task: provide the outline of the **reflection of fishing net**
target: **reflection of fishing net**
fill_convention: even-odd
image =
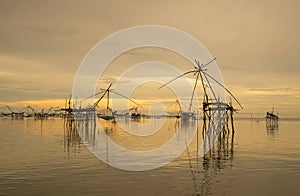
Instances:
[[[204,121],[203,128],[203,132],[204,136],[202,145],[200,149],[200,154],[203,155],[213,148],[214,144],[222,131],[225,131],[226,122],[227,118],[226,109],[222,103],[218,102],[216,103],[211,105],[210,110],[209,118],[208,122]]]

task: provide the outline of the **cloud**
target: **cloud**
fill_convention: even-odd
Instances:
[[[300,91],[300,89],[298,88],[289,88],[285,87],[287,88],[250,88],[249,91],[260,92],[296,92]]]
[[[249,100],[249,107],[257,97],[268,106],[280,101],[281,97],[271,96],[272,94],[289,95],[292,103],[298,103],[295,97],[299,97],[299,85],[300,61],[299,57],[300,45],[300,26],[298,20],[300,16],[299,7],[300,2],[291,0],[283,1],[276,0],[271,2],[267,1],[235,1],[234,6],[226,1],[192,1],[188,3],[183,1],[174,3],[173,1],[113,1],[109,2],[97,1],[84,2],[80,1],[61,1],[57,3],[48,0],[40,2],[25,2],[3,1],[0,7],[0,21],[1,25],[0,38],[0,90],[0,100],[41,99],[48,97],[58,98],[71,91],[73,79],[80,63],[90,48],[103,38],[121,29],[137,25],[152,24],[166,25],[180,29],[192,35],[206,46],[213,56],[217,56],[217,62],[223,75],[225,83],[246,105]],[[128,65],[139,63],[144,60],[159,60],[180,67],[183,71],[188,70],[193,66],[183,59],[179,60],[168,53],[145,51],[130,51],[121,58],[113,62],[111,68],[106,70],[105,82],[115,81]],[[154,77],[164,77],[165,73],[152,76]],[[262,93],[269,94],[263,98]],[[127,82],[131,82],[129,77]]]
[[[58,98],[62,98],[71,91],[73,76],[70,74],[61,73],[49,64],[20,57],[16,56],[6,55],[1,54],[0,57],[1,74],[0,83],[0,100],[5,101],[20,101],[30,99],[41,99]],[[61,81],[65,81],[62,83]]]

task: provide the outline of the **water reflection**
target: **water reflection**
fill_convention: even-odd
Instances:
[[[276,136],[278,133],[279,129],[279,125],[278,121],[274,122],[266,121],[266,125],[267,135],[272,138],[276,138]]]
[[[75,124],[73,119],[69,118],[64,122],[64,149],[68,156],[70,153],[77,154],[75,153],[80,153],[80,148],[82,143],[81,138],[78,132],[77,126]]]
[[[188,134],[191,129],[197,128],[197,134],[191,145],[187,146],[185,155],[180,157],[167,167],[171,167],[172,169],[181,168],[188,166],[193,184],[193,191],[195,195],[204,195],[211,194],[213,187],[216,187],[216,183],[221,183],[215,179],[219,176],[224,176],[223,170],[229,169],[234,165],[232,164],[234,157],[234,135],[228,127],[224,127],[218,136],[217,142],[213,144],[211,148],[204,156],[200,156],[199,153],[200,146],[206,137],[203,130],[199,129],[201,122],[199,121],[183,121],[179,119],[171,119],[173,120],[168,120],[163,128],[167,135],[163,134],[162,137],[171,137],[176,132],[180,132],[177,137],[184,137],[185,134]],[[101,132],[108,136],[103,141],[105,148],[102,153],[108,163],[115,155],[110,153],[110,149],[112,149],[108,140],[108,137],[113,139],[116,142],[120,142],[123,140],[127,140],[126,136],[122,131],[118,124],[110,121],[101,121],[102,130],[96,130],[96,119],[91,120],[85,120],[81,121],[67,120],[65,123],[65,148],[67,153],[76,153],[80,152],[80,147],[82,143],[87,143],[96,149],[97,143],[97,138]],[[125,119],[121,121],[131,126],[128,127],[134,128],[134,123],[147,123],[149,122],[140,120],[139,122],[133,121],[129,119]]]
[[[191,147],[187,148],[188,163],[193,183],[193,186],[195,195],[205,195],[212,194],[212,190],[217,184],[222,182],[217,180],[217,176],[224,176],[223,170],[233,167],[234,151],[234,134],[230,134],[230,130],[226,126],[226,131],[223,130],[219,135],[217,142],[213,144],[212,148],[202,157],[197,156],[193,156]],[[205,140],[206,135],[202,134],[202,141],[206,141]],[[197,149],[199,149],[199,144],[197,141]],[[227,183],[225,180],[221,183]],[[202,130],[202,133],[205,132],[205,130]],[[202,127],[205,129],[205,126]]]

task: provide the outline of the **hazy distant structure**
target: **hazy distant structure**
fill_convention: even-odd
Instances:
[[[47,118],[51,116],[52,117],[53,117],[57,114],[53,113],[52,114],[53,107],[50,107],[46,112],[45,109],[43,109],[39,112],[35,112],[34,115],[34,119],[38,119],[42,120],[45,119],[49,119]]]
[[[274,106],[272,110],[273,111],[266,112],[266,120],[277,121],[279,120],[279,114],[278,111],[276,115],[275,113]]]
[[[112,84],[110,84],[107,89],[102,89],[98,92],[86,98],[85,98],[78,102],[76,101],[72,107],[71,100],[71,95],[68,101],[66,100],[65,108],[60,109],[65,112],[65,117],[72,118],[74,117],[79,120],[83,120],[96,119],[96,117],[98,117],[105,120],[113,120],[115,119],[116,111],[112,111],[114,110],[110,107],[111,92],[130,101],[136,105],[140,107],[143,107],[131,99],[111,89]],[[94,103],[91,105],[87,105],[89,106],[82,107],[82,103],[87,100],[97,96],[97,95],[101,95],[99,99]],[[106,108],[103,110],[101,110],[97,113],[99,103],[105,96],[106,98]],[[131,112],[131,117],[135,119],[140,117],[140,115],[137,110],[139,108],[135,107],[134,107]]]
[[[1,113],[5,116],[9,116],[13,118],[14,119],[23,119],[24,117],[24,112],[17,112],[13,111],[11,107],[10,106],[6,106],[7,108],[10,112],[11,113]]]
[[[35,113],[35,109],[29,105],[27,106],[21,109],[23,110],[20,110],[24,112],[24,117],[33,117]]]
[[[128,97],[125,96],[117,92],[116,92],[112,89],[111,88],[112,84],[111,83],[107,89],[101,89],[103,94],[102,95],[95,103],[92,107],[97,108],[99,103],[105,96],[105,95],[107,96],[106,99],[107,103],[106,104],[106,110],[102,111],[102,112],[97,114],[98,117],[103,119],[106,120],[114,120],[115,118],[116,111],[113,111],[111,107],[109,106],[110,102],[110,94],[113,93],[119,96],[128,100],[136,105],[140,107],[143,107],[136,102]],[[133,119],[137,119],[141,117],[141,116],[138,111],[138,107],[134,107],[130,109],[129,110]]]
[[[272,110],[273,111],[270,111],[266,112],[266,123],[267,129],[277,129],[278,127],[279,114],[278,111],[276,115],[275,113],[274,106]]]
[[[180,118],[182,114],[182,110],[181,105],[178,100],[177,98],[175,101],[176,102],[171,103],[170,105],[166,107],[167,110],[171,109],[170,108],[174,110],[171,111],[166,112],[168,113],[168,117],[171,118]]]
[[[13,119],[20,119],[29,118],[33,118],[37,120],[47,119],[49,117],[59,117],[63,116],[59,113],[57,112],[61,111],[61,109],[57,110],[54,110],[54,107],[50,107],[48,110],[42,109],[41,111],[37,111],[39,110],[33,108],[32,106],[28,105],[28,106],[21,108],[17,113],[15,108],[13,110],[11,106],[5,106],[5,108],[10,112],[1,112],[1,116],[4,117],[10,117]]]
[[[96,109],[91,107],[81,108],[81,104],[77,109],[76,104],[74,108],[74,106],[72,106],[72,101],[71,94],[69,100],[66,100],[64,109],[63,107],[62,109],[61,107],[61,111],[65,112],[64,113],[62,116],[68,120],[70,121],[74,121],[74,118],[79,121],[80,120],[85,120],[96,119]]]
[[[133,106],[133,107],[129,109],[129,112],[131,119],[136,120],[137,120],[141,119],[142,115],[141,114],[138,110],[138,107],[137,106]]]
[[[195,120],[198,116],[197,114],[196,116],[194,112],[191,112],[191,110],[189,107],[188,111],[184,111],[182,108],[181,103],[180,103],[177,98],[175,101],[166,108],[167,110],[172,109],[174,110],[168,111],[166,112],[168,113],[167,117],[172,118],[179,118],[184,121]]]

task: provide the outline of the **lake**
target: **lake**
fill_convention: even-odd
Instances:
[[[236,120],[234,140],[226,140],[221,143],[217,142],[215,149],[204,158],[197,155],[197,139],[194,138],[188,148],[173,161],[162,167],[145,171],[126,171],[111,166],[96,158],[83,143],[90,138],[86,137],[82,139],[78,134],[79,130],[74,130],[65,126],[64,119],[57,118],[44,120],[0,118],[0,195],[300,195],[300,121],[290,121],[280,120],[277,127],[267,127],[265,121],[253,122],[249,120]],[[172,119],[155,119],[151,122],[137,122],[153,127],[165,120],[160,131],[145,141],[143,136],[133,136],[124,132],[118,123],[111,123],[99,120],[109,138],[121,145],[133,150],[144,150],[157,148],[165,143],[176,134],[176,126],[183,126],[183,122]],[[136,129],[137,123],[130,120],[124,120],[123,125],[132,130]],[[190,122],[188,127],[202,127],[202,122]],[[108,162],[119,156],[110,153],[107,158]],[[111,151],[108,145],[106,150]]]

